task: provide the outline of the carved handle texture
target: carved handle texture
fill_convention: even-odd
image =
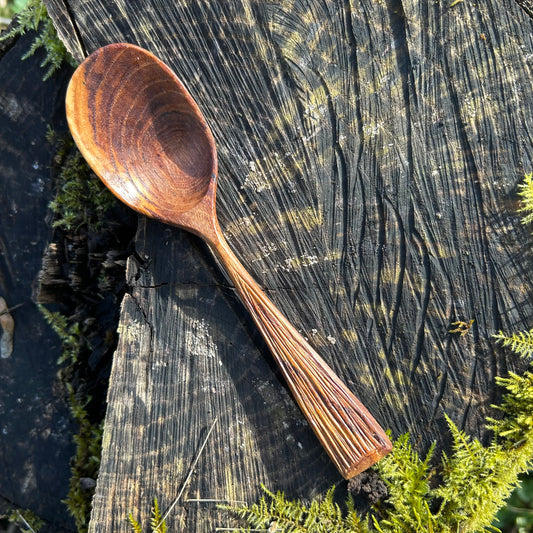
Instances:
[[[231,250],[222,236],[213,246],[238,291],[241,298],[264,337],[293,395],[316,435],[343,477],[349,479],[369,467],[391,451],[392,444],[383,430],[364,406],[333,371],[280,312],[243,267]]]

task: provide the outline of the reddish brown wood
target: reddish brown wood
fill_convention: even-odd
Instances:
[[[300,408],[335,465],[345,478],[349,479],[369,467],[391,451],[392,446],[384,431],[364,406],[273,304],[232,253],[221,233],[215,244],[215,250],[225,267],[246,306],[269,346]]]
[[[218,225],[215,208],[217,163],[216,148],[212,134],[200,110],[181,82],[169,68],[152,54],[136,46],[124,44],[113,44],[98,50],[83,62],[73,76],[69,86],[66,103],[67,115],[73,136],[82,153],[93,169],[118,198],[140,213],[188,230],[206,239],[222,262],[246,306],[269,346],[296,400],[322,444],[343,476],[349,478],[372,465],[391,450],[391,443],[382,429],[361,403],[272,303],[231,251]]]

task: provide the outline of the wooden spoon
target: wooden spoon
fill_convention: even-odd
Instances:
[[[362,404],[271,302],[231,251],[218,224],[215,208],[217,158],[214,138],[198,106],[175,74],[151,53],[136,46],[125,44],[111,44],[96,51],[77,68],[69,84],[66,100],[68,122],[75,141],[89,165],[118,198],[140,213],[199,235],[209,244],[222,263],[270,348],[297,402],[323,446],[343,476],[348,479],[367,468],[391,451],[392,446],[386,434]]]

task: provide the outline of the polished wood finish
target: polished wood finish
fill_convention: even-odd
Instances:
[[[248,273],[230,249],[218,224],[215,208],[217,161],[214,138],[198,107],[181,82],[167,66],[146,50],[127,44],[112,44],[98,50],[86,59],[73,75],[67,94],[66,106],[69,125],[76,143],[93,169],[118,198],[140,213],[197,234],[206,240],[221,261],[272,352],[299,406],[334,463],[344,477],[348,479],[372,465],[391,450],[391,444],[386,434],[362,404],[274,305]]]

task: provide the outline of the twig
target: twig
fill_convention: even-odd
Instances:
[[[22,521],[27,528],[29,528],[29,529],[31,533],[35,533],[35,531],[26,520],[21,513],[17,510],[16,512],[18,516]]]
[[[242,528],[233,528],[218,527],[214,530],[217,532],[222,531],[242,531]],[[268,533],[272,530],[268,529],[248,529],[245,531],[250,532],[257,532]]]
[[[159,528],[168,516],[179,500],[184,491],[187,484],[191,477],[201,455],[216,424],[218,419],[216,416],[195,458],[190,469],[186,478],[178,494],[157,525],[153,530],[158,530]]]
[[[1,312],[0,311],[0,316],[7,314],[8,314],[12,313],[10,312],[21,307],[26,304],[23,302],[24,303],[20,303],[6,309]]]
[[[215,503],[236,504],[247,505],[247,502],[238,500],[215,499],[194,498],[190,498],[185,500],[184,501],[184,502],[209,503]]]

